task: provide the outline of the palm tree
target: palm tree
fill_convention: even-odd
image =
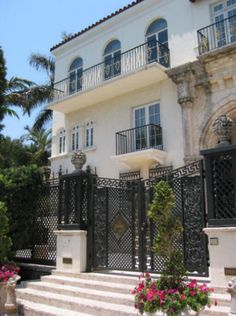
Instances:
[[[53,95],[54,85],[55,66],[55,62],[52,57],[41,54],[31,54],[29,61],[30,65],[37,70],[45,71],[48,77],[48,82],[45,84],[35,86],[31,88],[28,92],[28,105],[27,109],[28,113],[33,109],[46,103],[41,111],[37,117],[33,127],[34,130],[39,131],[44,127],[46,123],[52,119],[52,110],[47,108],[47,104],[51,99]]]
[[[29,126],[26,126],[25,129],[28,132],[20,138],[23,141],[27,141],[31,143],[31,147],[29,152],[28,150],[29,157],[30,156],[32,161],[38,165],[43,166],[47,165],[48,163],[48,159],[50,155],[51,147],[51,130],[49,129],[47,130],[43,128],[42,129],[38,131],[34,129],[34,127],[30,128]]]
[[[19,78],[18,77],[14,77],[9,80],[6,79],[7,71],[3,51],[0,46],[0,132],[4,126],[2,123],[3,120],[6,115],[14,116],[18,117],[15,111],[11,107],[11,105],[21,107],[25,113],[27,111],[27,107],[28,100],[27,96],[29,91],[34,88],[34,83],[28,80]]]

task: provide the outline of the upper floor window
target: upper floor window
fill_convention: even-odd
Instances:
[[[134,114],[135,136],[135,140],[136,150],[141,150],[147,148],[153,148],[151,147],[161,148],[162,144],[162,137],[160,123],[160,106],[159,102],[154,104],[151,104],[134,109]]]
[[[79,126],[75,126],[72,130],[71,139],[71,147],[72,151],[75,151],[79,149]]]
[[[148,62],[150,63],[156,61],[157,61],[164,66],[169,66],[169,60],[168,39],[168,32],[167,23],[165,19],[157,19],[149,25],[149,26],[146,33],[147,49],[147,54]]]
[[[66,137],[66,133],[65,129],[62,129],[59,133],[59,153],[65,153],[65,149]]]
[[[211,10],[212,14],[211,19],[212,17],[212,23],[216,23],[215,25],[216,43],[218,47],[225,45],[229,42],[235,42],[236,40],[236,0],[223,0],[225,1],[220,1],[216,4],[212,5]]]
[[[91,121],[86,124],[86,138],[85,143],[86,147],[92,147],[94,144],[94,126],[93,121]]]
[[[76,58],[72,63],[69,69],[69,93],[72,94],[82,89],[82,85],[83,69],[83,62],[82,58],[78,57],[80,58]]]
[[[107,45],[104,51],[104,77],[105,79],[109,79],[120,74],[121,72],[121,44],[119,40],[113,40]]]

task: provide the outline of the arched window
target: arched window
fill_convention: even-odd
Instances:
[[[80,58],[76,58],[72,63],[69,69],[69,93],[72,94],[82,89],[82,85],[83,67],[83,62],[82,58],[78,57]]]
[[[104,72],[104,77],[105,79],[109,79],[115,76],[120,75],[121,71],[121,44],[119,40],[113,40],[107,45],[104,51],[104,61],[105,65]]]
[[[66,133],[65,129],[62,129],[59,133],[59,154],[64,153],[65,153],[65,149],[66,137]]]
[[[168,67],[169,65],[169,59],[168,38],[168,32],[167,23],[165,19],[157,19],[149,25],[149,26],[146,33],[147,49],[148,49],[147,54],[148,62],[150,63],[156,61],[158,62],[164,66]]]
[[[93,121],[89,121],[86,125],[86,139],[85,141],[86,147],[92,147],[94,144],[94,126]]]
[[[79,126],[75,126],[72,130],[71,137],[71,147],[72,151],[75,151],[79,149]]]

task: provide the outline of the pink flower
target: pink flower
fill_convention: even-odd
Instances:
[[[151,300],[152,302],[154,298],[153,297],[153,292],[151,291],[150,290],[147,294],[147,300],[151,302]]]
[[[191,296],[195,296],[196,294],[197,293],[193,290],[191,290],[190,293]]]
[[[180,299],[182,301],[186,300],[186,295],[185,294],[181,294]]]
[[[189,288],[195,288],[197,285],[197,281],[196,280],[192,280],[187,286]]]

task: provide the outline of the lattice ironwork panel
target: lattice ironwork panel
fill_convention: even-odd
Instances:
[[[211,161],[212,170],[213,194],[213,203],[214,203],[213,207],[214,211],[215,219],[225,219],[236,218],[236,208],[235,201],[236,189],[234,186],[234,179],[235,175],[233,173],[233,157],[231,153],[226,154],[214,157]]]
[[[121,173],[120,172],[120,176],[119,176],[121,180],[131,181],[136,180],[140,180],[141,178],[140,174],[140,170],[136,171],[129,172]]]
[[[34,225],[34,234],[32,242],[32,247],[29,249],[23,249],[16,252],[16,257],[18,261],[25,261],[33,263],[38,263],[43,264],[54,265],[56,260],[56,237],[53,232],[57,229],[58,220],[57,218],[59,195],[59,183],[55,178],[53,181],[49,181],[45,182],[42,186],[41,194],[38,203],[38,216],[36,221]]]
[[[134,198],[132,195],[132,186],[125,181],[113,179],[97,178],[96,181],[94,193],[94,264],[96,269],[100,267],[112,269],[135,270],[135,245],[134,214],[135,210],[132,204]]]
[[[162,167],[158,167],[157,165],[157,167],[149,169],[149,179],[153,179],[163,177],[168,175],[172,172],[173,168],[172,166]]]
[[[65,176],[61,177],[60,182],[60,202],[59,209],[60,207],[60,212],[59,225],[75,225],[84,230],[87,226],[88,213],[89,193],[89,180],[91,176],[84,174],[72,174]]]
[[[107,268],[107,253],[108,249],[107,244],[107,188],[98,188],[95,186],[93,190],[94,207],[93,209],[94,213],[93,217],[94,217],[93,227],[94,233],[94,241],[92,245],[94,254],[94,260],[93,264],[96,269],[96,267]]]

